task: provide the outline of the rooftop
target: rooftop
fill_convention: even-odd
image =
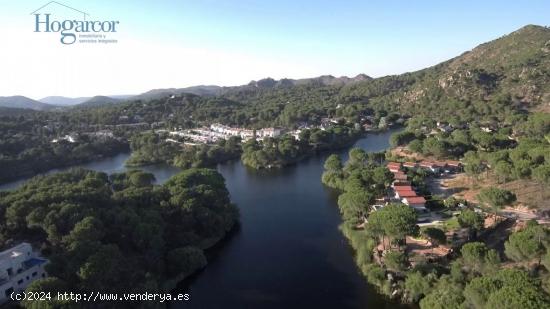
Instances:
[[[408,204],[419,204],[424,203],[426,202],[425,198],[421,196],[416,196],[418,197],[408,197],[404,198]]]

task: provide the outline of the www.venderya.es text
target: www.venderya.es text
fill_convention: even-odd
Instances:
[[[151,293],[147,292],[141,293],[111,293],[91,292],[87,293],[61,292],[12,292],[10,298],[14,301],[72,301],[76,303],[81,302],[93,302],[116,301],[128,301],[133,302],[152,301],[162,303],[172,301],[186,301],[190,300],[190,295],[186,293],[173,294],[165,293]]]

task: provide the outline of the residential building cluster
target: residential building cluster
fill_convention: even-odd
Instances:
[[[406,162],[402,163],[396,162],[389,162],[386,166],[394,176],[394,180],[392,184],[389,199],[391,201],[397,201],[410,206],[419,212],[427,212],[425,197],[418,195],[416,190],[413,186],[408,176],[405,172],[405,169],[423,169],[436,174],[443,172],[446,173],[452,173],[462,171],[462,164],[458,161],[422,161],[420,162]]]
[[[43,267],[47,264],[48,260],[40,257],[38,253],[33,251],[32,246],[28,243],[24,242],[20,244],[1,252],[0,253],[0,304],[4,303],[10,300],[10,297],[13,292],[21,292],[32,282],[38,279],[45,278],[47,275]]]
[[[425,206],[426,202],[424,197],[417,194],[415,190],[412,186],[409,180],[407,175],[404,171],[403,167],[401,163],[393,162],[388,162],[387,167],[394,175],[394,180],[392,184],[393,196],[390,197],[391,199],[399,201],[414,208],[417,212],[428,212]]]
[[[257,138],[261,139],[269,137],[278,137],[283,133],[283,129],[279,128],[264,128],[256,130],[236,127],[232,127],[220,124],[212,124],[208,127],[204,127],[186,130],[178,130],[169,132],[169,135],[183,137],[197,143],[213,143],[223,139],[227,139],[233,136],[237,136],[246,141],[253,138]]]

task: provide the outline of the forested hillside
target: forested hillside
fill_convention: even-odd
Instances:
[[[415,72],[373,79],[366,77],[334,82],[322,82],[322,78],[290,82],[267,79],[244,86],[224,88],[217,96],[201,96],[189,94],[145,100],[131,101],[121,105],[87,112],[86,118],[94,119],[93,115],[102,115],[102,122],[125,113],[147,116],[149,120],[177,119],[180,124],[204,121],[219,121],[227,124],[256,126],[279,125],[290,125],[303,121],[311,121],[328,115],[353,117],[357,110],[378,111],[394,111],[411,115],[427,115],[447,118],[454,117],[467,121],[481,120],[496,121],[510,121],[511,115],[527,110],[548,108],[550,101],[550,28],[529,25],[501,38],[483,44],[457,57],[429,68]]]
[[[390,109],[397,109],[407,113],[416,115],[420,114],[445,117],[455,116],[468,121],[490,118],[505,120],[507,115],[513,111],[528,109],[550,104],[550,28],[529,25],[501,38],[481,45],[453,59],[421,71],[376,79],[371,82],[365,82],[347,86],[342,91],[343,95],[355,97],[368,97],[373,105]]]

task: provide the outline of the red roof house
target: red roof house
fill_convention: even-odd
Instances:
[[[426,201],[424,197],[420,196],[416,196],[418,197],[406,197],[402,199],[402,201],[403,203],[412,207],[416,209],[417,210],[425,211],[426,210],[425,205]]]
[[[397,190],[399,191],[395,191],[395,198],[401,199],[406,197],[410,198],[411,197],[417,197],[417,195],[415,191],[409,190]]]

